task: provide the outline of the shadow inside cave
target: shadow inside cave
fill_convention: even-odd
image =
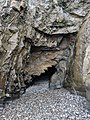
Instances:
[[[42,83],[46,83],[45,82],[47,83],[48,81],[48,87],[49,85],[51,76],[58,70],[54,67],[56,66],[51,66],[53,67],[48,67],[47,71],[46,69],[45,72],[40,75],[41,76],[33,75],[32,76],[32,81],[31,85],[38,85]],[[28,87],[29,87],[29,86],[28,85]]]

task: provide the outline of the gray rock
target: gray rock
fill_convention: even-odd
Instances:
[[[41,1],[43,0],[28,1],[22,0],[16,1],[18,0],[7,0],[5,4],[5,6],[1,0],[0,17],[0,71],[0,90],[1,88],[0,96],[5,96],[5,94],[10,94],[10,96],[13,94],[18,94],[19,96],[20,90],[22,95],[22,88],[26,88],[26,83],[28,84],[33,81],[32,80],[32,75],[36,75],[39,76],[43,73],[50,67],[55,66],[56,66],[57,72],[52,76],[50,84],[52,84],[57,88],[64,85],[63,84],[63,83],[68,80],[65,78],[70,78],[69,74],[71,66],[71,61],[73,61],[74,51],[75,50],[76,34],[74,33],[78,32],[83,20],[83,19],[88,12],[90,8],[89,5],[90,7],[89,1],[79,1],[81,0],[70,1],[66,0],[62,2],[62,1],[55,0],[53,1],[49,0]],[[78,49],[77,47],[78,43],[77,41],[76,49]],[[80,84],[82,87],[82,83],[80,80]],[[78,77],[77,71],[74,72],[76,73]],[[78,73],[80,73],[79,70]],[[90,18],[85,18],[88,19]],[[86,21],[85,24],[86,26]],[[77,57],[77,52],[76,55]],[[77,59],[76,57],[75,60]],[[79,76],[78,79],[80,78]]]
[[[76,52],[74,62],[73,62],[71,70],[73,71],[72,74],[73,74],[71,78],[72,81],[73,79],[73,85],[75,88],[76,89],[80,91],[81,89],[81,92],[85,92],[85,87],[88,91],[89,87],[89,80],[90,82],[89,77],[89,52],[90,46],[89,48],[90,40],[89,42],[90,38],[90,34],[89,36],[90,32],[90,22],[89,24],[90,19],[89,18],[90,14],[89,12],[85,19],[80,30],[79,31],[77,39],[76,48]]]

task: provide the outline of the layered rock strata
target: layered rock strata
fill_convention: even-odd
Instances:
[[[52,1],[46,0],[48,1],[38,1],[32,2],[31,0],[27,1],[23,0],[18,1],[16,0],[7,0],[4,6],[3,2],[2,5],[0,13],[0,47],[0,96],[1,98],[7,96],[15,96],[15,95],[19,96],[24,92],[25,92],[26,87],[26,83],[29,83],[33,81],[32,75],[33,76],[39,76],[43,73],[50,67],[54,66],[57,70],[51,77],[49,81],[49,87],[54,89],[63,87],[65,84],[66,88],[67,86],[71,87],[71,88],[79,91],[82,88],[81,92],[86,90],[85,89],[83,83],[83,78],[77,85],[77,80],[80,80],[80,77],[76,78],[75,77],[75,73],[77,77],[80,72],[79,70],[77,75],[77,73],[76,68],[77,70],[76,60],[78,63],[80,59],[76,58],[78,53],[81,49],[78,50],[78,44],[80,45],[79,46],[84,44],[79,43],[77,39],[77,34],[80,29],[81,24],[82,26],[83,20],[88,12],[89,12],[90,4],[89,0],[83,1],[85,0],[78,0],[73,1],[69,0],[57,1],[52,0]],[[76,47],[76,54],[75,51],[75,45]],[[73,67],[73,63],[74,65],[76,67]],[[85,19],[89,19],[88,17]]]

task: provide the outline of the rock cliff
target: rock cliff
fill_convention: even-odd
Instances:
[[[55,67],[56,71],[52,75],[49,80],[49,87],[52,89],[64,87],[70,88],[74,91],[80,91],[80,93],[85,93],[85,86],[88,86],[88,79],[86,82],[86,78],[89,79],[87,74],[88,74],[87,70],[89,66],[89,59],[87,61],[87,55],[89,57],[89,36],[90,32],[89,27],[90,12],[89,14],[90,6],[90,1],[88,0],[34,0],[36,1],[28,0],[5,0],[7,1],[1,0],[0,5],[0,98],[7,97],[16,96],[14,95],[20,96],[26,89],[27,85],[34,81],[32,77],[39,76],[50,68]]]

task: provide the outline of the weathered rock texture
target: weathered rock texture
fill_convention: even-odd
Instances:
[[[73,69],[71,68],[73,72],[73,74],[71,78],[73,82],[71,82],[75,85],[73,86],[76,87],[80,90],[83,91],[84,89],[83,90],[84,86],[86,89],[87,97],[89,97],[89,101],[90,99],[90,93],[87,91],[90,91],[90,74],[89,76],[90,72],[89,74],[90,70],[90,11],[85,18],[83,23],[79,31],[78,36],[77,42],[76,45],[76,51],[75,58],[73,64]]]
[[[62,87],[65,82],[65,86],[71,86],[74,90],[74,86],[78,91],[82,86],[84,81],[80,79],[80,77],[72,79],[71,73],[78,75],[81,71],[79,69],[78,74],[76,70],[77,68],[76,62],[74,62],[74,67],[75,65],[76,69],[72,70],[72,63],[75,57],[75,61],[80,62],[80,59],[77,58],[78,50],[78,48],[80,52],[79,58],[80,56],[81,58],[81,52],[79,48],[77,44],[83,46],[83,44],[77,41],[77,34],[84,19],[90,8],[90,1],[88,0],[74,0],[76,1],[68,0],[62,0],[64,1],[56,0],[44,0],[46,1],[40,0],[41,1],[36,0],[35,2],[30,0],[29,1],[23,0],[18,1],[16,0],[7,0],[5,4],[3,4],[3,0],[2,1],[0,13],[0,68],[0,95],[1,97],[8,96],[13,96],[22,94],[25,90],[26,88],[26,84],[27,84],[33,81],[33,77],[31,76],[39,76],[43,73],[50,67],[55,66],[56,70],[56,71],[51,77],[49,81],[49,87],[54,89]],[[79,83],[74,85],[73,83],[77,82],[77,80],[80,81],[80,85]],[[75,44],[76,46],[76,56],[73,55],[75,55]],[[83,90],[85,90],[84,87]]]
[[[89,44],[90,36],[90,21],[89,23],[90,19],[90,14],[89,12],[87,16],[86,16],[82,25],[77,36],[78,36],[77,38],[76,49],[75,58],[74,56],[73,62],[71,66],[70,71],[72,73],[70,73],[72,81],[72,83],[74,87],[75,88],[82,92],[84,92],[85,88],[86,87],[88,82],[89,82],[89,46],[90,42]]]

